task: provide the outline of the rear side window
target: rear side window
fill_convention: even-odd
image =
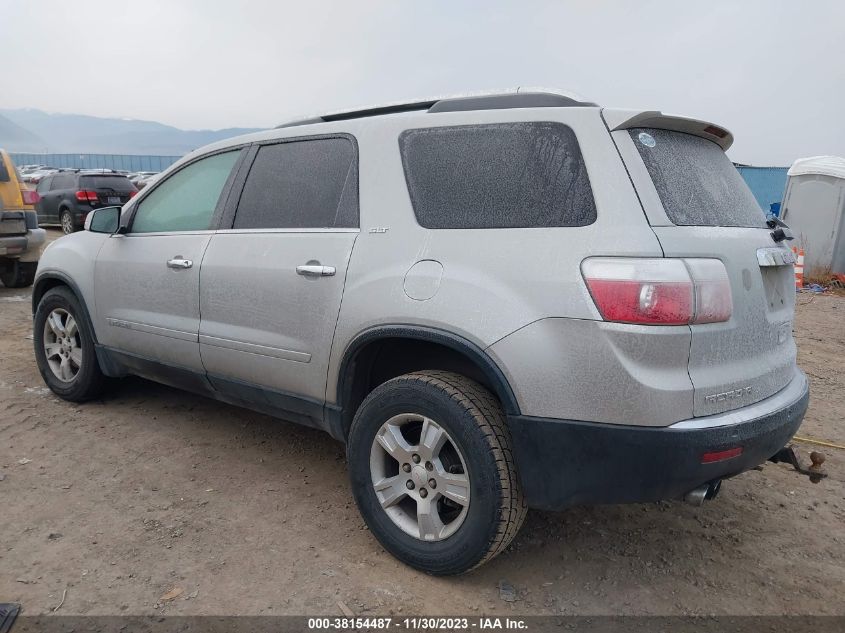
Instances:
[[[589,225],[596,220],[596,208],[590,184],[577,140],[572,129],[562,123],[544,122],[522,122],[484,125],[457,126],[407,130],[401,134],[399,142],[407,184],[417,220],[422,227],[433,229],[466,229],[572,227]]]
[[[103,189],[107,189],[119,192],[129,193],[135,190],[134,185],[124,176],[82,176],[80,179],[80,187],[83,189],[92,189],[96,190]]]
[[[53,177],[50,188],[51,191],[67,189],[71,189],[75,187],[76,182],[75,175],[68,173],[61,173],[54,176]]]
[[[233,229],[285,228],[353,228],[358,226],[358,188],[356,148],[349,138],[325,138],[286,142],[262,146],[259,150],[246,180],[239,202]]]
[[[140,203],[134,217],[131,232],[137,233],[205,230],[209,228],[222,191],[241,152],[237,150],[213,155],[196,161],[181,169],[155,187]]]
[[[680,132],[657,129],[638,128],[629,132],[655,186],[669,220],[679,226],[764,227],[765,215],[739,173],[725,153],[717,144],[704,138]]]
[[[51,176],[47,176],[42,178],[37,185],[36,190],[39,194],[43,194],[44,192],[49,191],[50,187],[53,177]]]

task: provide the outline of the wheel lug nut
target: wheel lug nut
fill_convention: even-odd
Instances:
[[[425,498],[427,495],[427,491],[425,488],[421,488],[419,491],[419,493],[420,497]]]
[[[407,473],[411,471],[411,467],[410,464],[406,463],[405,462],[402,466],[402,470]]]
[[[429,471],[432,471],[434,467],[432,463],[429,461],[428,460],[425,464],[425,468]]]
[[[406,483],[406,488],[410,490],[413,490],[415,486],[412,480],[407,480]]]
[[[413,462],[417,464],[420,463],[421,459],[419,455],[417,454],[413,454],[412,457]]]
[[[436,480],[432,478],[433,479],[429,479],[428,484],[429,482],[429,487],[433,488],[431,489],[436,489],[437,486],[436,481]]]

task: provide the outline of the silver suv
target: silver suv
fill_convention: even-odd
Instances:
[[[405,563],[434,574],[457,574],[478,566],[508,547],[529,508],[558,509],[573,505],[713,497],[722,480],[757,466],[779,451],[798,429],[808,403],[808,382],[796,365],[792,255],[783,228],[771,227],[725,153],[733,136],[719,125],[658,113],[606,109],[556,93],[518,92],[413,103],[317,117],[207,146],[185,157],[123,207],[99,209],[88,217],[85,231],[54,242],[42,256],[33,293],[35,354],[43,379],[57,395],[75,402],[99,395],[106,378],[134,374],[324,430],[346,444],[352,490],[365,521],[382,545]]]

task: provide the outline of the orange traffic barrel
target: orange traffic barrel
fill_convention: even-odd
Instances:
[[[802,289],[804,285],[804,257],[805,253],[803,248],[799,249],[798,247],[791,247],[796,257],[796,262],[794,266],[794,274],[796,290]]]

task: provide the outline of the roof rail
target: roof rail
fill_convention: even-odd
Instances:
[[[550,107],[597,107],[597,104],[583,100],[575,94],[541,89],[518,89],[510,91],[480,93],[397,103],[301,118],[278,125],[276,129],[319,123],[345,120],[413,111],[424,111],[435,113],[499,109]]]

